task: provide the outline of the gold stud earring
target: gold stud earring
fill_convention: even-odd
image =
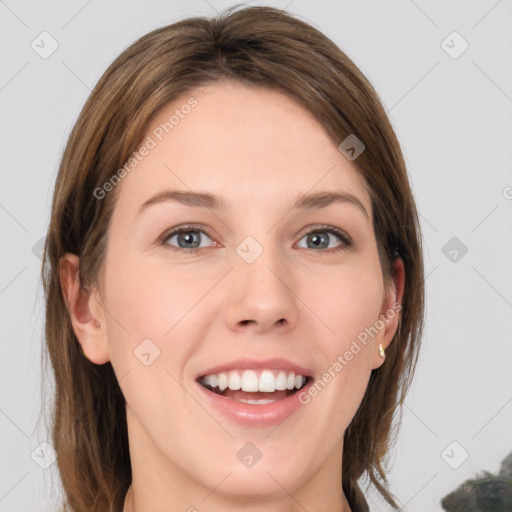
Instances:
[[[385,349],[384,349],[382,344],[380,344],[379,347],[379,353],[382,358],[386,357],[385,356]]]

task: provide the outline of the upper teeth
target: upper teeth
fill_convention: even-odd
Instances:
[[[207,375],[201,379],[201,383],[213,387],[219,387],[221,391],[227,388],[231,390],[241,390],[247,392],[273,392],[277,390],[287,390],[300,389],[306,381],[306,377],[292,372],[286,372],[282,370],[264,370],[259,374],[253,370],[233,370],[233,371]]]

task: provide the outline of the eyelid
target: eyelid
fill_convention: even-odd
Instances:
[[[171,237],[182,232],[193,231],[200,231],[205,233],[209,238],[213,239],[213,235],[209,231],[207,227],[201,224],[190,223],[176,226],[167,230],[158,238],[158,242],[162,245],[167,246],[173,249],[190,252],[198,251],[201,248],[184,249],[168,245],[167,242]]]
[[[325,224],[321,224],[319,225],[312,225],[307,227],[311,229],[309,229],[301,236],[300,240],[306,236],[312,233],[321,232],[327,232],[336,236],[341,240],[341,246],[334,248],[316,251],[314,252],[325,253],[329,254],[338,250],[347,249],[353,246],[353,241],[349,234],[343,230],[334,226]]]
[[[341,246],[334,248],[315,251],[313,252],[326,253],[331,253],[344,248],[350,248],[353,244],[353,239],[343,230],[334,226],[325,224],[314,224],[307,227],[305,232],[300,237],[299,241],[309,234],[324,231],[333,234],[339,238],[341,242]],[[204,232],[210,239],[214,238],[207,227],[201,224],[190,223],[173,227],[167,230],[159,237],[158,242],[162,245],[166,246],[174,250],[182,251],[192,253],[205,248],[193,248],[185,249],[169,245],[167,242],[171,237],[182,232],[193,231],[197,231]]]

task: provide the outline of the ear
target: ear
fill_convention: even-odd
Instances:
[[[384,326],[374,338],[373,351],[372,368],[375,369],[381,366],[386,359],[380,355],[379,347],[380,343],[385,350],[388,347],[392,340],[398,328],[401,308],[401,303],[403,295],[405,282],[405,271],[403,261],[399,256],[393,263],[393,270],[394,272],[393,281],[389,289],[385,291],[385,295],[379,317],[382,321]]]
[[[61,289],[75,334],[84,354],[92,362],[100,365],[110,361],[110,353],[106,331],[106,322],[105,311],[102,305],[99,295],[96,291],[90,292],[84,290],[79,281],[79,258],[76,254],[67,253],[59,259],[59,272]]]

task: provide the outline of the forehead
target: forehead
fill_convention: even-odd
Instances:
[[[323,190],[342,190],[357,196],[370,213],[370,199],[364,179],[354,165],[344,157],[331,137],[311,113],[287,95],[271,89],[248,86],[229,81],[223,81],[193,90],[169,103],[154,115],[140,147],[146,146],[151,149],[137,152],[145,153],[119,185],[124,191],[121,196],[130,196],[130,204],[140,205],[150,196],[166,188],[185,190],[205,190],[227,198],[230,205],[247,202],[254,206],[261,204],[268,208],[269,203],[283,204],[294,200],[298,195]]]

